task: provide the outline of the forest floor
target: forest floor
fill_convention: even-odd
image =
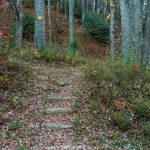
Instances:
[[[23,105],[23,106],[27,105],[27,108],[24,108],[16,110],[10,109],[5,111],[3,119],[4,120],[1,124],[0,129],[0,144],[1,142],[0,148],[3,150],[7,149],[8,150],[25,149],[32,149],[36,150],[49,149],[73,149],[73,146],[83,147],[91,144],[86,135],[81,139],[80,139],[79,135],[74,132],[74,123],[77,117],[77,114],[74,110],[75,101],[80,97],[78,97],[79,83],[79,79],[82,75],[82,65],[78,65],[74,66],[64,63],[47,63],[44,61],[37,61],[32,63],[32,70],[33,74],[24,85],[24,89],[22,93],[15,93],[16,95],[13,99],[14,103],[17,102]],[[31,67],[31,61],[30,64]]]
[[[92,125],[95,118],[91,118],[90,112],[88,108],[89,101],[87,96],[83,101],[83,95],[86,95],[86,93],[82,93],[82,88],[89,88],[87,87],[83,87],[84,84],[83,75],[84,64],[82,63],[75,64],[73,65],[66,62],[47,62],[43,60],[36,60],[28,61],[26,60],[22,62],[22,65],[30,66],[30,75],[25,80],[21,75],[22,80],[18,81],[23,83],[23,90],[12,93],[12,101],[11,105],[17,106],[19,104],[21,108],[17,107],[7,106],[3,103],[1,104],[0,109],[1,111],[3,108],[3,116],[0,122],[0,149],[5,150],[29,150],[27,149],[36,150],[67,150],[65,149],[72,150],[79,149],[83,150],[124,149],[148,149],[147,144],[146,147],[141,146],[142,140],[137,141],[133,138],[128,136],[128,133],[122,132],[116,128],[112,127],[108,127],[109,120],[104,118],[99,122],[98,127]],[[137,143],[137,145],[131,144],[133,142]],[[8,92],[6,89],[5,96]],[[26,74],[25,72],[24,76],[25,78]],[[86,103],[84,102],[86,98]]]

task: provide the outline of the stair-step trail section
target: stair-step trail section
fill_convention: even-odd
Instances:
[[[73,109],[65,106],[63,107],[48,107],[44,108],[41,112],[43,113],[43,115],[53,116],[56,117],[61,114],[61,115],[63,114],[67,115],[65,114],[73,113]],[[67,123],[64,123],[59,121],[57,122],[51,122],[43,123],[43,127],[47,129],[54,130],[68,129],[73,127],[73,124],[71,122]],[[53,103],[57,105],[59,101],[60,102],[65,104],[63,105],[66,105],[67,102],[70,101],[74,102],[75,99],[77,99],[77,97],[71,96],[48,96],[47,99],[48,101]]]
[[[39,124],[38,124],[41,129],[41,131],[39,131],[38,136],[34,139],[36,139],[36,144],[32,146],[37,150],[39,150],[43,148],[46,150],[50,149],[51,150],[58,150],[56,149],[65,150],[69,149],[71,150],[75,149],[79,149],[82,147],[80,146],[75,146],[77,143],[77,145],[81,143],[77,142],[78,143],[75,142],[78,135],[74,132],[74,126],[73,122],[74,122],[76,118],[76,114],[73,108],[74,108],[74,104],[78,97],[74,96],[73,93],[78,90],[78,84],[77,77],[81,75],[80,72],[81,67],[71,68],[69,67],[71,66],[66,66],[68,67],[66,72],[62,73],[60,74],[60,69],[63,72],[63,69],[60,68],[56,68],[48,74],[49,79],[51,80],[50,83],[47,82],[44,90],[45,94],[42,98],[42,104],[39,111],[40,115],[40,120]],[[86,144],[85,141],[84,144]]]

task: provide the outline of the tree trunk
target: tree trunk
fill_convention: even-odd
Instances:
[[[69,40],[70,50],[73,51],[73,47],[72,47],[74,40],[74,0],[69,0]]]
[[[98,4],[98,0],[94,0],[94,11],[97,12]]]
[[[43,49],[46,47],[46,43],[45,28],[45,1],[43,0],[34,0],[35,6],[35,48],[39,50]]]
[[[51,46],[51,0],[48,0],[48,17],[49,31],[49,43]]]
[[[67,0],[64,0],[65,13],[65,20],[67,20]]]
[[[90,12],[89,11],[89,0],[86,0],[86,13]]]
[[[130,29],[131,39],[133,44],[132,51],[134,51],[135,60],[138,62],[141,62],[142,55],[143,39],[143,24],[142,7],[141,0],[130,0],[129,3],[130,7],[129,5],[130,11]]]
[[[21,49],[22,43],[22,37],[23,27],[22,20],[18,20],[17,18],[16,23],[16,34],[15,38],[16,48],[17,50]]]
[[[59,11],[59,0],[57,0],[56,9],[56,21],[58,26],[59,18],[58,19],[59,15],[59,13],[58,15]]]
[[[0,35],[0,50],[1,52],[3,48],[2,43],[2,37]]]
[[[18,10],[18,15],[16,19],[16,29],[15,42],[16,48],[15,46],[16,50],[22,49],[21,48],[22,44],[22,40],[23,28],[23,24],[22,19],[23,15],[22,10],[22,1],[18,0],[17,0],[16,4],[17,12]]]
[[[85,15],[85,0],[82,0],[82,23],[84,21]]]
[[[150,1],[148,0],[147,3],[146,14],[146,18],[145,33],[145,42],[146,56],[147,63],[150,64]]]
[[[111,58],[113,62],[115,59],[115,49],[116,51],[115,42],[115,8],[113,7],[114,1],[112,0],[110,0],[111,17],[110,28],[110,33],[111,47]]]
[[[122,58],[124,62],[132,61],[131,60],[131,44],[130,29],[129,14],[129,8],[128,1],[126,0],[120,0],[120,5],[121,19],[121,23],[122,39]]]

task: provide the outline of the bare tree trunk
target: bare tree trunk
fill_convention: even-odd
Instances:
[[[73,50],[73,47],[72,47],[74,40],[74,0],[69,0],[69,39],[70,51],[74,56],[73,52],[74,54]]]
[[[59,13],[58,15],[59,11],[59,0],[57,0],[56,9],[56,13],[57,11],[56,16],[56,21],[58,25],[59,20],[58,16],[59,18]]]
[[[143,40],[143,21],[142,17],[143,19],[142,12],[142,4],[140,0],[130,0],[129,3],[130,7],[129,5],[130,11],[130,32],[133,45],[132,51],[134,50],[135,59],[137,62],[141,62],[142,56]]]
[[[64,0],[65,2],[64,1],[65,5],[64,3],[65,11],[65,20],[67,20],[67,0]]]
[[[115,44],[115,8],[113,7],[114,1],[112,0],[110,0],[111,17],[110,28],[110,33],[111,47],[111,58],[113,62],[115,59],[115,53],[116,49]]]
[[[82,23],[84,21],[85,15],[85,0],[82,0]]]
[[[2,43],[2,38],[0,34],[0,51],[2,51],[2,46],[3,48]]]
[[[94,12],[97,12],[98,4],[98,0],[94,0]]]
[[[16,34],[15,38],[16,48],[17,50],[21,49],[22,43],[22,38],[23,26],[22,21],[17,19],[16,22]]]
[[[17,0],[16,3],[16,10],[18,14],[16,17],[16,34],[15,38],[16,48],[17,50],[21,49],[22,43],[22,38],[23,26],[22,19],[23,15],[22,10],[22,0]]]
[[[16,7],[18,14],[17,18],[16,19],[16,33],[15,38],[16,48],[17,50],[21,49],[22,43],[22,39],[23,29],[22,16],[23,18],[22,7],[22,0],[17,0],[16,3]]]
[[[150,64],[150,1],[149,0],[147,1],[146,16],[146,23],[145,28],[146,26],[145,31],[145,42],[146,56],[147,63]]]
[[[131,61],[131,57],[132,55],[130,49],[131,51],[131,44],[130,29],[129,14],[129,9],[128,0],[120,0],[120,5],[121,19],[121,23],[122,39],[122,58],[124,62]]]
[[[86,0],[86,13],[90,12],[89,11],[89,0]]]
[[[51,32],[51,0],[48,0],[48,16],[49,30],[49,43],[51,46],[51,35],[52,37]]]
[[[39,50],[44,49],[46,46],[46,42],[45,27],[45,1],[43,0],[34,0],[35,6],[35,48]]]

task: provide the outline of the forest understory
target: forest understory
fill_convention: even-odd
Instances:
[[[77,148],[82,149],[136,149],[149,149],[149,138],[141,133],[139,123],[135,121],[131,129],[130,121],[126,120],[123,120],[116,126],[113,121],[112,110],[119,112],[127,112],[129,108],[132,110],[128,105],[126,109],[122,100],[118,98],[118,105],[112,105],[109,101],[105,102],[92,96],[93,89],[97,86],[88,80],[89,75],[86,69],[90,69],[89,64],[90,61],[94,62],[95,60],[84,59],[68,60],[59,60],[57,57],[53,60],[49,61],[42,56],[44,55],[33,54],[26,52],[19,54],[17,53],[9,55],[5,54],[5,58],[1,58],[4,68],[1,68],[1,86],[0,88],[2,97],[0,110],[1,114],[0,133],[1,149],[20,150],[32,149],[36,150],[46,149],[44,150],[53,149],[73,149]],[[65,112],[60,113],[59,110],[49,110],[52,108],[66,108],[70,110],[60,110]],[[62,125],[67,125],[63,129],[52,127],[57,124]],[[112,96],[106,93],[108,99]],[[54,122],[53,126],[47,125]],[[92,73],[97,73],[94,69]],[[106,88],[101,91],[105,92]],[[67,127],[71,124],[71,128]],[[6,63],[6,56],[8,61]]]

